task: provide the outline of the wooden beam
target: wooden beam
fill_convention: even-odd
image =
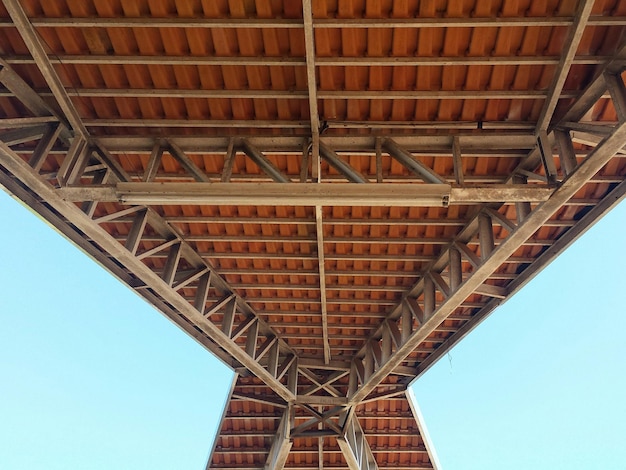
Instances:
[[[619,120],[622,121],[626,120],[626,89],[621,74],[606,74],[605,79],[607,87],[610,93],[611,99]]]
[[[328,325],[327,299],[326,286],[325,253],[323,226],[323,217],[322,206],[315,206],[316,226],[317,256],[318,260],[319,280],[321,311],[321,318],[323,335],[324,351],[324,360],[327,365],[331,361],[331,352],[329,340]]]
[[[578,7],[572,24],[569,29],[568,34],[559,63],[555,70],[555,74],[549,90],[548,96],[541,111],[536,127],[536,133],[547,130],[552,119],[554,111],[559,100],[567,77],[569,73],[571,66],[591,13],[595,0],[579,0]]]
[[[224,406],[219,423],[216,429],[219,434],[224,428],[224,426],[230,407],[230,403],[233,396],[234,391],[239,378],[238,374],[235,373],[231,384],[229,393],[228,398],[225,402]],[[214,454],[218,451],[217,449],[218,439],[214,438],[213,446],[209,455],[205,469],[206,470],[210,470]]]
[[[71,17],[41,17],[31,19],[35,27],[97,28],[195,28],[212,29],[216,28],[235,29],[303,29],[303,23],[296,19],[272,18],[190,18],[118,17],[114,18],[92,17]],[[465,27],[469,28],[482,27],[498,28],[540,26],[568,26],[575,18],[567,16],[537,17],[489,17],[453,18],[442,16],[435,18],[394,18],[390,17],[377,19],[363,18],[324,18],[316,20],[315,28],[328,28],[332,29],[345,28],[422,28]],[[626,18],[622,16],[610,17],[595,15],[590,17],[588,23],[592,25],[607,26],[615,25],[620,26],[626,25]],[[0,28],[13,27],[12,23],[5,19],[0,19]]]
[[[306,58],[289,56],[240,57],[214,56],[158,56],[126,55],[122,56],[102,55],[59,54],[49,58],[50,62],[55,65],[61,64],[84,65],[150,65],[193,66],[242,66],[249,65],[281,67],[306,66]],[[368,57],[317,57],[315,63],[317,67],[334,66],[385,66],[389,67],[406,66],[412,67],[423,66],[480,65],[484,66],[495,65],[555,65],[559,63],[561,56],[505,56],[485,57],[477,56],[423,57]],[[596,65],[605,63],[608,57],[599,55],[586,55],[573,58],[572,63],[582,65]],[[32,64],[36,62],[29,56],[18,55],[4,56],[6,63],[13,65]],[[80,18],[73,18],[79,22]],[[30,23],[37,19],[33,18]]]
[[[158,172],[159,166],[160,166],[164,149],[160,142],[157,141],[154,146],[152,150],[148,164],[144,172],[142,179],[142,181],[147,182],[152,182]]]
[[[431,169],[420,162],[413,157],[410,152],[403,148],[391,139],[386,139],[384,143],[384,147],[389,153],[393,157],[410,170],[422,178],[425,182],[435,184],[448,184],[445,180]]]
[[[48,57],[39,35],[29,20],[19,0],[3,0],[3,3],[19,33],[30,52],[36,63],[71,127],[75,132],[86,138],[89,134],[82,121],[80,116]]]
[[[206,183],[210,183],[211,181],[204,171],[197,166],[184,152],[180,147],[173,142],[168,141],[167,145],[169,148],[170,153],[179,164],[197,181]]]
[[[569,131],[555,130],[554,133],[556,143],[558,148],[561,165],[561,169],[565,177],[572,173],[578,164],[571,136]]]
[[[234,139],[230,138],[228,141],[228,145],[227,149],[223,168],[220,180],[222,182],[229,182],[231,178],[236,155],[236,151],[234,147]]]
[[[463,134],[457,135],[464,156],[481,156],[499,158],[505,157],[518,158],[524,156],[536,146],[536,137],[530,129],[523,133],[500,130],[496,133],[488,132]],[[451,156],[452,138],[448,135],[426,135],[412,133],[393,137],[394,141],[412,154],[420,154],[442,156]],[[300,136],[288,135],[277,131],[276,135],[268,136],[240,136],[262,151],[270,153],[289,153],[299,157],[302,153],[304,144],[308,147],[310,136]],[[344,135],[324,135],[320,141],[339,154],[345,153],[363,155],[375,155],[376,141],[380,137],[369,135],[348,134]],[[223,136],[205,136],[199,137],[179,135],[169,137],[168,140],[174,142],[189,155],[212,153],[225,154],[231,137]],[[92,139],[99,142],[113,153],[150,152],[158,138],[147,136],[131,135],[127,136],[102,136]],[[257,121],[246,121],[247,125],[256,125]],[[234,120],[229,122],[236,126],[239,121]],[[371,123],[370,127],[376,127],[377,123]]]
[[[350,181],[354,183],[369,183],[368,179],[339,157],[334,151],[324,144],[320,143],[320,155],[333,167]]]
[[[560,123],[567,122],[579,122],[586,113],[603,95],[607,89],[605,77],[609,74],[619,73],[623,68],[624,61],[626,58],[626,37],[622,41],[613,57],[605,63],[603,67],[596,74],[592,81],[587,86],[572,105],[568,107],[568,110],[560,120]]]
[[[347,183],[310,184],[292,183],[275,184],[271,183],[150,183],[121,182],[111,186],[76,186],[59,189],[59,196],[70,201],[93,200],[103,202],[120,202],[126,204],[151,205],[187,204],[194,205],[231,205],[326,206],[377,206],[440,207],[449,205],[497,202],[542,202],[548,199],[555,189],[539,185],[490,185],[452,189],[448,184],[421,184],[383,183],[364,186]]]
[[[74,88],[65,90],[69,97],[112,98],[124,99],[129,98],[143,99],[148,98],[216,99],[246,98],[251,99],[308,99],[307,90],[194,89],[182,89],[88,88]],[[316,92],[316,99],[360,99],[364,100],[397,99],[416,100],[420,99],[459,100],[509,99],[524,100],[546,99],[546,92],[541,90],[491,90],[459,91],[437,90],[430,91],[422,90],[348,91],[344,90],[326,90]],[[366,59],[358,61],[348,59],[334,60],[326,59],[325,64],[350,66],[354,65],[369,66],[397,66],[403,64],[407,66],[430,65],[476,65],[481,63],[494,65],[505,62],[509,63],[513,60],[506,61],[497,57],[493,60],[473,58],[445,58],[411,59],[399,60],[395,57],[384,59]],[[248,61],[224,58],[199,61],[185,57],[176,61],[166,58],[162,61],[166,63],[175,62],[179,65],[231,65],[236,62],[240,65],[251,65]],[[524,65],[530,63],[544,62],[553,63],[553,60],[533,60],[517,58],[514,65]],[[561,92],[558,99],[568,99],[577,97],[576,92]],[[53,95],[44,89],[36,89],[37,94],[43,98]],[[256,65],[268,66],[272,64],[250,58],[250,62],[260,62]],[[157,62],[138,58],[134,62]],[[0,97],[9,95],[5,92],[0,91]],[[293,61],[287,60],[283,65],[293,64]],[[129,60],[120,59],[121,62],[128,63]],[[80,62],[95,62],[91,59]],[[115,56],[109,62],[116,62]],[[591,62],[602,63],[599,59]]]
[[[247,156],[263,171],[271,177],[274,181],[282,183],[289,183],[292,181],[277,168],[273,164],[264,154],[246,139],[242,139],[241,144]]]
[[[344,434],[337,438],[337,441],[350,470],[378,470],[378,466],[368,442],[365,437],[365,433],[353,413],[348,419],[344,426]]]
[[[36,116],[54,116],[52,109],[4,60],[0,59],[0,66],[2,67],[0,71],[0,83],[25,105],[27,109]]]
[[[60,123],[50,125],[47,131],[37,145],[29,161],[29,165],[37,172],[40,171],[50,151],[64,128]]]

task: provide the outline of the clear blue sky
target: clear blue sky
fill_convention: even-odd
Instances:
[[[233,374],[199,345],[0,190],[0,281],[3,293],[0,302],[0,469],[202,469],[205,463]],[[626,289],[626,204],[622,204],[483,324],[416,383],[414,389],[444,470],[626,468],[626,400],[626,309],[623,302]]]

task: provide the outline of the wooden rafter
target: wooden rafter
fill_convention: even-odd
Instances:
[[[19,0],[3,0],[3,4],[9,13],[13,22],[25,43],[63,112],[65,117],[74,131],[79,135],[85,137],[89,135],[88,131],[84,125],[80,116],[48,57],[43,44],[38,34],[28,18]]]
[[[571,67],[577,50],[581,40],[592,10],[595,0],[579,0],[578,7],[567,37],[561,58],[555,72],[553,80],[536,126],[536,134],[548,129],[555,109]]]

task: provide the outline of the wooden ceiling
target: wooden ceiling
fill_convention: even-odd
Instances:
[[[432,469],[437,464],[406,387],[624,196],[626,128],[626,0],[599,0],[265,1],[161,0],[4,0],[0,12],[0,184],[23,201],[238,373],[208,466],[221,469]]]

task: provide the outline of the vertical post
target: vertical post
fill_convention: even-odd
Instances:
[[[406,304],[402,304],[401,328],[401,340],[404,345],[409,338],[412,332],[412,326],[413,318],[411,312]]]
[[[372,374],[374,373],[375,369],[373,353],[371,344],[368,344],[365,349],[365,356],[363,360],[364,366],[364,381],[367,381]]]
[[[516,216],[518,224],[521,224],[531,212],[531,206],[529,202],[515,202],[516,212]],[[523,175],[515,174],[513,177],[513,184],[527,184],[527,177]]]
[[[479,227],[479,239],[481,254],[481,259],[484,261],[492,252],[494,248],[494,238],[492,226],[492,221],[490,217],[485,213],[481,213],[478,217]]]
[[[461,285],[462,281],[462,263],[461,254],[459,250],[452,246],[449,250],[449,264],[450,286],[450,291],[453,292]]]
[[[462,159],[460,145],[459,137],[454,135],[453,140],[453,144],[452,148],[453,152],[453,161],[455,177],[456,183],[460,186],[464,186],[464,177],[462,163]]]
[[[423,279],[424,285],[424,310],[425,320],[431,316],[435,309],[435,286],[434,282],[430,276],[426,275]]]
[[[626,89],[623,81],[620,75],[606,73],[605,76],[605,80],[612,102],[617,114],[619,121],[622,122],[626,119]]]
[[[559,152],[559,155],[561,166],[564,176],[568,176],[574,171],[577,166],[577,161],[574,147],[570,135],[568,131],[555,130],[554,132],[555,138]]]
[[[298,369],[297,359],[292,362],[288,372],[287,387],[292,393],[295,396],[297,396]]]
[[[377,137],[375,141],[376,163],[376,175],[378,184],[383,182],[382,165],[382,142],[380,137]]]
[[[552,146],[546,131],[542,130],[538,133],[537,138],[538,146],[545,172],[548,184],[554,184],[557,180],[557,175],[556,168],[553,157]]]

